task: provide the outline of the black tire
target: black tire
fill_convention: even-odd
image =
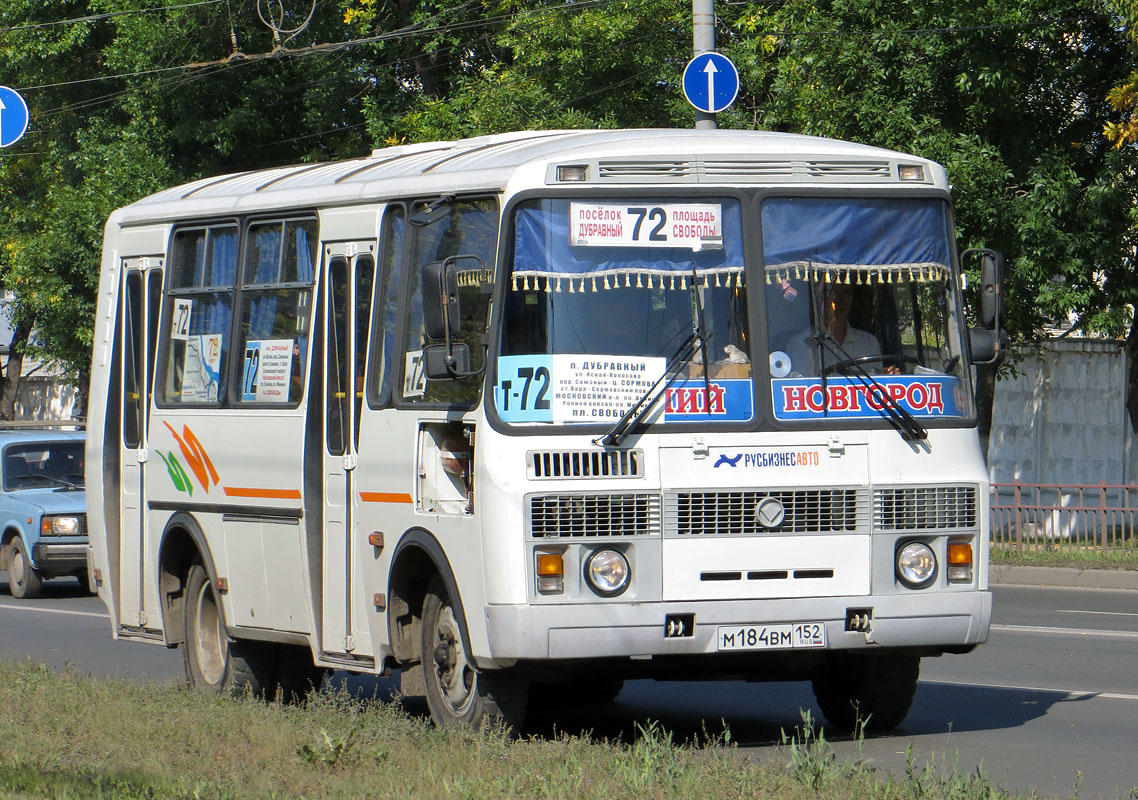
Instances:
[[[463,644],[458,615],[442,581],[436,578],[429,586],[423,605],[420,648],[426,691],[427,704],[434,722],[441,727],[467,726],[477,728],[489,724],[503,724],[508,727],[518,727],[525,716],[528,694],[527,682],[505,671],[479,671],[473,664]]]
[[[298,704],[304,701],[310,692],[320,690],[327,670],[314,665],[311,652],[308,648],[294,645],[278,645],[276,656],[275,690],[277,699],[286,704]]]
[[[11,542],[8,557],[8,580],[10,591],[13,597],[20,599],[32,599],[40,596],[42,589],[42,578],[32,565],[21,538],[17,535]]]
[[[74,574],[79,584],[81,590],[88,594],[96,594],[91,584],[88,570],[84,569],[78,571]]]
[[[869,730],[884,730],[893,728],[900,724],[910,709],[919,677],[919,656],[901,655],[865,655],[844,654],[832,656],[813,677],[813,690],[818,704],[826,718],[834,726],[845,731],[853,731],[860,722]]]
[[[186,637],[183,648],[187,685],[195,691],[207,696],[227,694],[240,695],[246,691],[263,698],[272,679],[275,663],[273,646],[260,643],[237,641],[228,636],[212,581],[203,565],[196,560],[187,573],[184,596]]]

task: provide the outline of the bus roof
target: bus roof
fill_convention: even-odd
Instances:
[[[567,164],[589,166],[587,185],[678,183],[713,185],[810,183],[833,182],[877,185],[899,181],[897,164],[925,165],[923,185],[947,189],[943,168],[926,159],[860,144],[809,136],[757,131],[673,129],[604,130],[521,131],[453,141],[418,143],[375,150],[367,157],[336,162],[303,164],[211,177],[161,191],[118,211],[118,223],[126,225],[194,216],[252,212],[287,207],[347,205],[392,197],[481,190],[504,191],[511,179],[524,172],[540,183],[557,184],[553,167]]]

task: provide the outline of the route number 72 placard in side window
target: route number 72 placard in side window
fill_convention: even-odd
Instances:
[[[722,238],[722,209],[719,204],[695,203],[634,204],[572,202],[570,206],[570,243],[575,246],[641,246],[698,248],[712,241],[719,242]]]

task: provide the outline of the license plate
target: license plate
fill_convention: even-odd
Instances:
[[[788,624],[743,626],[718,626],[717,631],[717,650],[722,651],[784,649],[807,648],[826,648],[826,626],[820,622],[805,622]]]

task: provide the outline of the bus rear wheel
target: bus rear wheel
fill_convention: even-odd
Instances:
[[[204,695],[238,694],[248,691],[257,696],[264,696],[274,667],[272,648],[255,643],[235,641],[227,633],[214,587],[204,566],[196,561],[188,571],[185,587],[185,629],[184,658],[187,683],[190,688]]]
[[[441,580],[435,579],[429,587],[423,604],[421,654],[428,707],[435,723],[441,727],[466,726],[477,728],[487,724],[501,724],[511,727],[520,724],[525,715],[528,687],[525,681],[511,678],[510,673],[481,671],[476,668],[465,648],[454,604]]]
[[[813,677],[813,691],[820,708],[829,722],[840,730],[853,731],[860,724],[871,730],[891,729],[900,724],[910,709],[919,677],[919,656],[895,654],[884,655],[833,654]]]

